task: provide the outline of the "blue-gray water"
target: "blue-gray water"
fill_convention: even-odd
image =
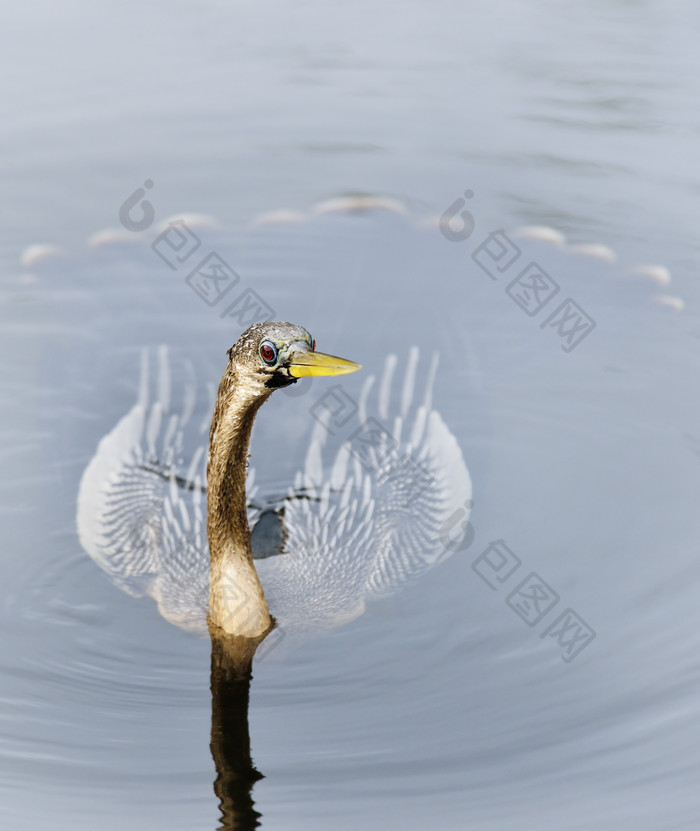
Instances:
[[[345,355],[378,373],[388,352],[441,353],[433,401],[462,448],[474,483],[473,544],[355,621],[255,667],[250,709],[252,754],[264,778],[252,792],[264,828],[677,829],[698,827],[700,754],[698,644],[700,429],[697,423],[699,126],[698,10],[691,2],[587,2],[574,7],[536,0],[484,9],[482,4],[323,5],[183,4],[29,4],[0,10],[2,125],[0,236],[2,311],[2,631],[0,644],[0,810],[5,828],[216,828],[218,815],[210,750],[209,645],[162,621],[152,603],[120,593],[81,549],[75,527],[77,483],[98,442],[136,400],[140,348],[163,343],[208,371],[213,384],[240,326],[204,303],[151,249],[162,221],[187,212],[214,216],[219,229],[192,224],[207,250],[217,250],[280,317],[306,325],[324,351]],[[284,490],[302,461],[320,383],[301,395],[277,393],[261,413],[252,451],[264,490]],[[490,232],[501,230],[560,287],[545,310],[529,314],[506,289],[516,272],[492,280],[473,258]],[[556,606],[530,627],[506,600],[533,571],[560,597]],[[569,662],[548,629],[569,608],[597,635]],[[572,350],[546,316],[570,298],[597,324]],[[475,228],[468,240],[449,242],[433,221],[469,189]],[[119,226],[119,206],[148,178],[155,221],[140,233]],[[352,192],[392,198],[405,211],[315,212],[317,204]],[[479,557],[494,540],[503,540],[520,564],[501,585]],[[517,228],[548,225],[566,236],[568,247],[515,235]],[[277,208],[298,211],[302,222],[255,224],[255,216]],[[124,240],[88,246],[95,231],[120,227]],[[65,250],[43,260],[21,255],[36,242]],[[606,245],[617,261],[574,251],[581,242]],[[663,265],[673,279],[653,278],[634,269]]]

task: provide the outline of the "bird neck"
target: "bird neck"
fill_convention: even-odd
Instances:
[[[237,377],[235,367],[229,366],[221,381],[211,426],[207,472],[207,495],[208,509],[207,528],[210,551],[210,621],[229,634],[247,637],[257,637],[270,630],[272,622],[253,561],[248,521],[245,483],[249,443],[254,420],[258,410],[267,396],[260,396],[259,389]]]

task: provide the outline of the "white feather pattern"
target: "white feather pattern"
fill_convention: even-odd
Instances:
[[[368,377],[359,396],[356,426],[378,423],[394,440],[389,449],[380,443],[357,452],[357,444],[329,434],[326,425],[315,423],[303,468],[294,478],[294,487],[283,501],[286,540],[284,553],[255,562],[270,608],[282,630],[299,633],[338,625],[362,614],[366,601],[390,595],[449,555],[440,541],[440,529],[448,518],[471,497],[471,481],[457,441],[431,404],[437,365],[435,357],[424,370],[425,386],[420,390],[418,349],[410,350],[403,378],[396,379],[397,358],[388,357],[379,384]],[[79,489],[77,523],[82,546],[120,588],[134,595],[148,595],[155,599],[162,615],[174,624],[195,631],[206,631],[209,561],[206,527],[205,467],[207,455],[208,419],[195,426],[190,423],[197,409],[197,386],[191,365],[186,368],[184,388],[174,395],[168,352],[161,348],[155,358],[143,353],[138,401],[101,442],[83,475]],[[248,499],[254,495],[254,472],[248,473]],[[253,528],[259,512],[251,507],[248,515]],[[172,401],[182,399],[179,412]]]

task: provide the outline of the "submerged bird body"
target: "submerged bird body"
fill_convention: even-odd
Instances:
[[[274,390],[292,384],[298,377],[343,374],[360,368],[357,364],[317,352],[306,329],[286,323],[254,324],[233,346],[215,399],[207,446],[194,449],[191,432],[196,405],[196,385],[184,383],[182,410],[173,411],[168,353],[161,348],[154,386],[149,380],[149,360],[145,352],[139,400],[103,440],[81,478],[76,522],[83,547],[121,588],[132,594],[153,596],[165,618],[186,629],[206,633],[206,619],[229,634],[259,639],[273,624],[268,605],[283,634],[306,634],[351,620],[362,613],[367,599],[389,595],[455,551],[442,532],[450,517],[458,516],[457,528],[466,524],[471,485],[459,445],[431,404],[436,362],[427,370],[423,395],[416,391],[418,352],[414,348],[405,355],[403,381],[394,378],[398,360],[390,355],[378,385],[370,376],[352,405],[355,411],[330,424],[338,399],[352,399],[336,385],[327,390],[333,406],[324,413],[312,406],[315,424],[305,463],[286,497],[276,504],[277,516],[284,519],[284,548],[280,556],[260,555],[260,533],[270,512],[251,505],[253,471],[246,477],[249,444],[256,413]],[[382,443],[365,440],[381,424]],[[206,459],[206,489],[202,464]]]

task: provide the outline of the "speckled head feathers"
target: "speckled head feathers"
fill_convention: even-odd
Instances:
[[[239,383],[246,379],[263,394],[271,390],[291,384],[301,377],[339,375],[356,371],[361,365],[347,360],[315,351],[315,342],[307,330],[300,326],[286,322],[264,322],[249,327],[229,351],[230,367],[237,375]]]
[[[313,339],[307,330],[298,325],[287,322],[271,321],[260,323],[255,323],[242,333],[238,340],[228,351],[229,358],[240,363],[256,363],[260,361],[259,350],[262,342],[268,340],[276,344],[278,348],[296,341],[307,343],[313,349]]]

